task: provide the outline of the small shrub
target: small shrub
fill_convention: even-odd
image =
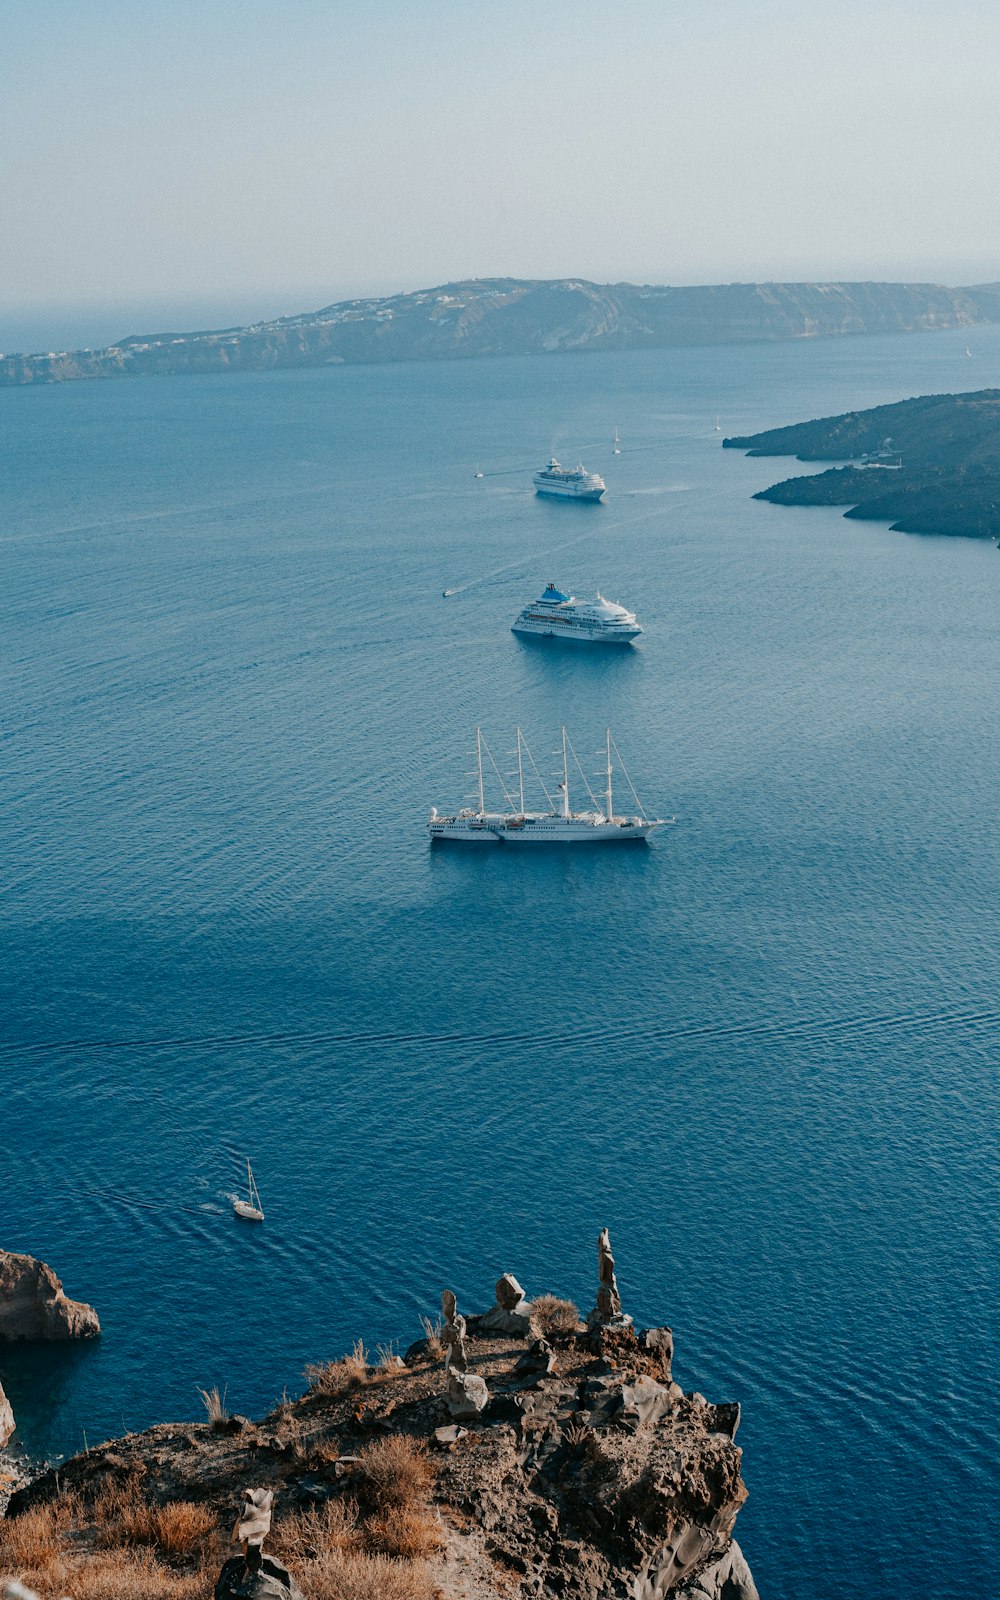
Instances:
[[[368,1354],[362,1340],[358,1338],[351,1352],[338,1360],[305,1366],[304,1374],[312,1391],[330,1397],[337,1397],[369,1380]]]
[[[154,1511],[153,1518],[156,1544],[163,1553],[174,1558],[190,1556],[203,1551],[213,1534],[217,1533],[217,1520],[205,1506],[186,1501],[168,1502]]]
[[[434,1359],[439,1359],[443,1356],[444,1348],[441,1336],[443,1324],[440,1315],[435,1320],[425,1315],[420,1318],[427,1345],[427,1354]]]
[[[556,1334],[576,1332],[581,1320],[579,1310],[573,1302],[559,1298],[551,1294],[544,1294],[531,1301],[531,1321],[537,1332],[546,1338]]]
[[[229,1420],[229,1414],[225,1403],[227,1390],[220,1393],[217,1385],[209,1389],[197,1388],[206,1412],[208,1422],[214,1431],[221,1430]]]
[[[434,1481],[435,1469],[423,1443],[405,1435],[390,1435],[371,1444],[361,1453],[358,1469],[359,1486],[364,1499],[377,1512],[398,1512],[404,1509],[415,1509],[422,1504]]]
[[[288,1515],[277,1524],[274,1531],[274,1545],[286,1558],[294,1560],[315,1559],[330,1551],[348,1551],[356,1547],[357,1506],[352,1499],[328,1501],[320,1507]]]
[[[364,1528],[365,1538],[372,1552],[396,1559],[408,1560],[423,1559],[436,1553],[444,1543],[439,1520],[426,1510],[402,1509],[396,1508],[390,1512],[370,1518]]]
[[[332,1551],[303,1567],[296,1574],[309,1600],[437,1600],[440,1591],[425,1567],[419,1563],[403,1563],[386,1557]]]

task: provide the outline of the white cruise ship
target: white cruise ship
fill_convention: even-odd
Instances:
[[[553,583],[549,583],[540,599],[529,604],[520,614],[512,626],[512,631],[523,634],[545,635],[577,643],[595,642],[628,644],[643,631],[634,614],[621,605],[606,599],[598,592],[594,600],[586,600],[562,593]]]
[[[545,467],[533,475],[533,483],[537,493],[593,501],[599,501],[607,490],[602,476],[588,472],[581,464],[574,469],[563,467],[553,456]]]
[[[664,820],[646,817],[608,729],[606,736],[605,788],[600,800],[592,791],[564,727],[562,731],[562,778],[558,785],[558,803],[549,794],[519,728],[517,732],[517,794],[511,795],[478,726],[476,730],[476,806],[464,808],[453,815],[442,815],[433,807],[428,824],[430,839],[465,843],[548,844],[595,844],[645,840],[653,829],[664,825]],[[615,814],[612,789],[613,751],[631,792],[638,815]],[[494,811],[487,809],[484,787],[483,764],[484,752],[501,786],[507,809]],[[570,752],[593,809],[574,812],[570,805],[569,758]],[[527,809],[524,791],[526,763],[530,765],[550,807],[546,812]]]

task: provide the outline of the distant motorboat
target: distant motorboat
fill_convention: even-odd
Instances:
[[[243,1219],[255,1222],[263,1222],[264,1216],[257,1187],[253,1176],[250,1162],[248,1157],[247,1162],[247,1169],[248,1199],[246,1200],[239,1196],[232,1196],[232,1202],[234,1213]]]

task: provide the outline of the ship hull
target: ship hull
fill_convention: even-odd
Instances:
[[[540,822],[508,820],[491,825],[441,821],[429,824],[430,839],[443,842],[467,844],[500,843],[521,847],[528,845],[602,845],[644,841],[657,823],[636,822],[618,824],[565,822],[560,819],[546,819]]]
[[[581,488],[571,485],[543,484],[536,481],[534,485],[537,494],[559,498],[566,498],[591,502],[596,502],[601,500],[606,491],[606,487],[594,488]]]
[[[556,626],[542,621],[520,620],[512,626],[512,631],[519,634],[553,638],[576,644],[593,644],[628,645],[643,631],[640,627],[609,630],[591,629],[584,625]]]

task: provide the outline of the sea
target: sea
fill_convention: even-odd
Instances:
[[[989,1591],[997,1484],[993,1390],[997,1325],[1000,557],[990,541],[910,536],[826,510],[754,502],[755,491],[808,466],[721,449],[722,437],[932,392],[982,388],[1000,382],[1000,327],[930,334],[75,384],[0,391],[0,649],[2,657],[0,1246],[42,1257],[103,1321],[96,1343],[0,1348],[0,1371],[29,1457],[52,1460],[125,1430],[202,1415],[198,1386],[222,1389],[229,1410],[255,1416],[304,1386],[303,1367],[364,1345],[404,1351],[449,1286],[467,1313],[490,1305],[497,1275],[593,1305],[598,1230],[609,1227],[625,1306],[639,1325],[671,1325],[681,1386],[741,1404],[747,1501],[736,1530],[765,1600],[942,1600]],[[427,814],[468,802],[478,724],[508,785],[517,726],[551,789],[564,725],[595,789],[607,726],[647,812],[675,820],[644,845],[594,849],[429,846]],[[511,634],[516,613],[549,582],[633,607],[645,631],[633,648],[578,649]],[[552,454],[606,476],[607,500],[591,506],[535,497],[530,475]],[[249,1155],[267,1216],[257,1228],[232,1215]]]

